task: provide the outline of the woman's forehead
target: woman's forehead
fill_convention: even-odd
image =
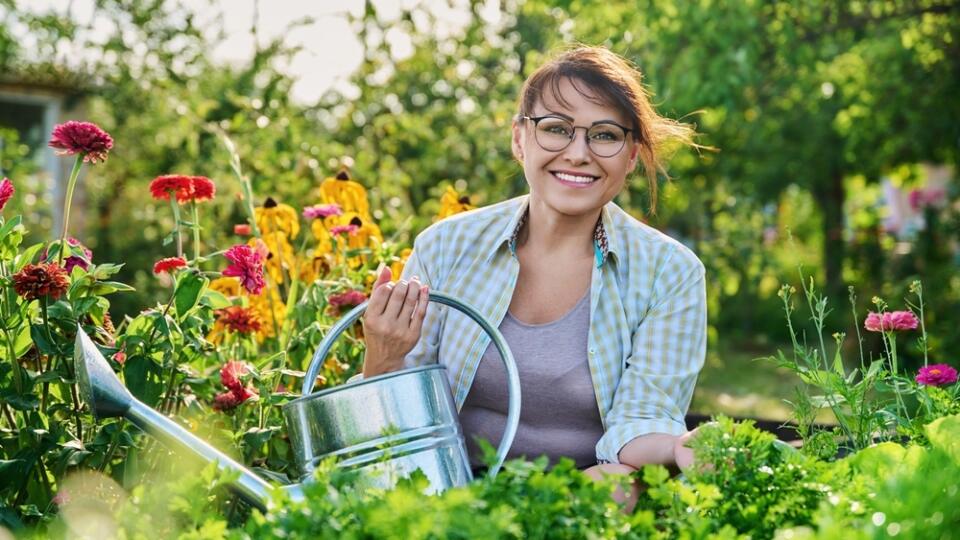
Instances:
[[[628,124],[628,117],[612,103],[612,99],[597,89],[582,81],[569,78],[558,78],[543,86],[534,106],[544,112],[555,112],[564,114],[575,118],[579,116],[590,117],[594,120],[607,119],[623,124]]]

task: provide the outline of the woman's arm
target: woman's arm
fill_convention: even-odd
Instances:
[[[639,465],[650,463],[676,463],[677,455],[684,456],[684,450],[674,450],[680,437],[687,434],[684,418],[698,374],[704,362],[706,343],[706,300],[703,264],[688,250],[678,248],[658,271],[653,304],[632,334],[631,353],[618,383],[611,408],[606,415],[606,431],[597,446],[598,461],[616,463],[623,461]]]
[[[680,436],[662,433],[651,433],[637,437],[627,443],[619,453],[620,463],[639,469],[645,465],[676,465],[683,470],[693,463],[693,451],[684,444],[696,434],[696,429]]]

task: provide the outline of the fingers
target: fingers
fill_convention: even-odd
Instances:
[[[423,285],[420,290],[417,306],[412,315],[410,322],[410,328],[416,330],[419,335],[421,326],[424,320],[429,300],[429,288],[427,285]]]
[[[398,318],[407,292],[408,284],[405,280],[400,280],[392,285],[392,291],[383,312],[385,318],[392,321]]]
[[[418,304],[420,293],[422,286],[419,281],[418,277],[414,276],[408,284],[406,295],[400,312],[398,315],[400,322],[408,325]]]

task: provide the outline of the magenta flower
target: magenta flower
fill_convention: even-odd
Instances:
[[[367,300],[367,296],[364,292],[356,290],[350,290],[343,292],[330,295],[327,299],[328,303],[332,311],[336,314],[341,313],[346,306],[351,308],[361,304]]]
[[[13,184],[8,178],[4,177],[2,181],[0,181],[0,211],[4,210],[3,209],[12,197],[15,191]]]
[[[958,373],[956,369],[946,364],[937,364],[923,367],[919,371],[915,379],[917,383],[929,386],[942,386],[956,383],[958,379]]]
[[[85,246],[77,239],[73,237],[69,237],[66,242],[69,247],[78,247],[83,254],[82,256],[74,255],[72,250],[67,252],[71,254],[64,260],[64,268],[68,274],[72,271],[73,267],[78,266],[85,270],[89,269],[92,261],[93,252]],[[49,255],[49,247],[42,252],[41,258],[45,260]]]
[[[221,274],[225,276],[231,276],[239,278],[243,287],[252,294],[259,295],[265,286],[263,262],[263,256],[253,248],[247,245],[235,245],[227,250],[224,255],[231,263]]]
[[[330,228],[330,234],[336,236],[336,235],[345,234],[354,235],[359,229],[358,225],[350,224],[345,225],[340,225]]]
[[[326,204],[311,206],[304,208],[302,214],[304,218],[310,220],[310,219],[323,218],[331,216],[338,216],[342,214],[342,208],[337,204],[334,203],[330,204]]]
[[[919,324],[919,319],[910,311],[896,311],[892,312],[877,313],[873,312],[869,313],[865,320],[864,324],[865,330],[876,332],[895,331],[912,330],[917,328]]]
[[[113,147],[113,138],[98,126],[89,122],[70,121],[55,126],[48,145],[53,148],[61,150],[57,154],[82,155],[84,162],[95,163],[106,160],[108,151]]]

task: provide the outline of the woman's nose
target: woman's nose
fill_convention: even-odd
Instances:
[[[591,159],[589,146],[587,136],[587,130],[584,128],[582,137],[578,136],[579,128],[574,128],[573,138],[564,151],[565,157],[573,163],[580,163],[587,162]]]

